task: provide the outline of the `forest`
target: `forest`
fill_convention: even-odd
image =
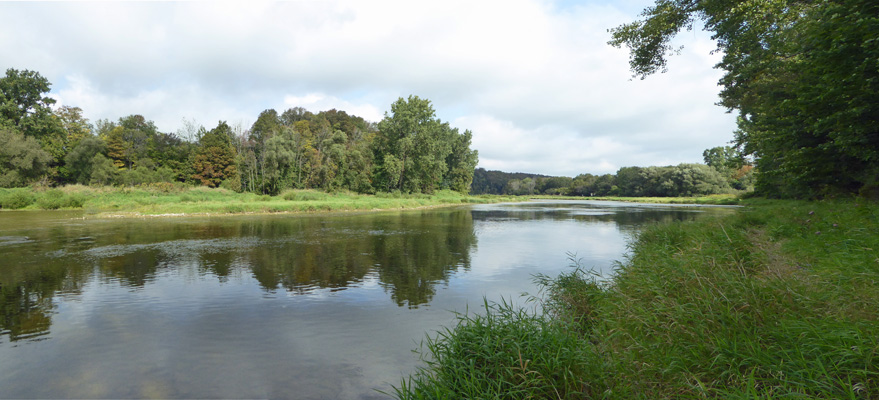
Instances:
[[[437,118],[431,101],[414,96],[398,99],[382,121],[374,123],[335,109],[316,113],[297,107],[280,112],[269,108],[259,114],[252,126],[231,125],[222,120],[211,130],[187,120],[177,133],[160,132],[154,123],[141,115],[123,116],[116,121],[98,120],[93,124],[83,116],[83,109],[66,105],[55,106],[55,100],[44,95],[50,91],[50,82],[36,71],[9,69],[0,81],[0,187],[57,186],[69,184],[130,186],[181,183],[225,188],[233,191],[275,195],[286,189],[318,189],[326,191],[430,193],[440,190],[469,191],[479,152],[471,148],[472,133],[466,130],[462,132]]]
[[[614,174],[595,175],[590,173],[581,174],[575,177],[553,176],[495,171],[487,171],[481,168],[476,168],[470,194],[526,195],[599,196],[640,197],[687,197],[717,194],[740,194],[752,192],[754,188],[755,171],[753,165],[731,146],[721,146],[703,151],[704,164],[684,163],[674,166],[622,167]]]
[[[80,108],[66,105],[55,106],[55,100],[46,96],[51,84],[36,71],[8,69],[0,84],[0,187],[83,185],[102,186],[158,186],[171,183],[219,187],[238,192],[276,195],[287,189],[317,189],[331,192],[343,190],[359,193],[432,193],[438,190],[452,190],[465,194],[672,197],[741,192],[753,189],[753,167],[738,150],[728,146],[705,150],[705,163],[660,167],[623,167],[615,174],[596,175],[585,173],[572,178],[476,169],[478,152],[471,148],[472,132],[461,131],[438,119],[430,101],[416,96],[397,100],[381,122],[374,123],[335,109],[314,113],[298,106],[279,112],[271,108],[260,113],[250,127],[220,121],[211,130],[184,119],[182,128],[175,133],[160,132],[154,123],[141,115],[124,116],[115,121],[101,120],[91,123]]]

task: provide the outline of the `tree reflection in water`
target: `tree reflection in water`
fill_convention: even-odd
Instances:
[[[63,220],[51,213],[16,214],[0,221],[0,334],[12,341],[38,340],[48,334],[56,306],[55,296],[59,294],[76,297],[87,284],[114,284],[140,290],[163,274],[190,279],[217,279],[219,284],[251,276],[265,292],[283,291],[296,295],[309,295],[321,290],[340,290],[375,281],[387,292],[392,302],[401,307],[416,308],[431,301],[439,284],[447,284],[453,272],[470,269],[471,254],[478,243],[473,220],[572,220],[585,223],[612,222],[624,233],[633,233],[646,222],[696,219],[694,210],[626,206],[572,205],[530,203],[521,205],[488,206],[476,211],[469,209],[434,210],[370,214],[343,214],[316,216],[254,216],[211,218],[137,220]]]
[[[0,268],[0,329],[12,341],[36,339],[48,334],[54,310],[54,296],[60,293],[74,294],[91,279],[141,289],[163,272],[178,273],[193,266],[201,278],[214,276],[222,283],[239,273],[251,274],[266,291],[284,290],[294,294],[306,295],[320,289],[341,289],[363,282],[367,275],[374,276],[398,306],[417,307],[430,301],[435,292],[435,285],[446,281],[451,273],[460,268],[469,268],[469,254],[476,241],[470,210],[455,210],[343,216],[307,216],[215,219],[186,223],[179,221],[106,221],[82,224],[72,229],[63,227],[28,232],[28,237],[21,236],[1,241],[5,260]]]

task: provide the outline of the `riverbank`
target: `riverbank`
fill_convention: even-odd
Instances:
[[[642,232],[612,280],[595,279],[583,264],[556,278],[538,277],[545,290],[539,301],[547,313],[539,314],[504,303],[486,305],[487,313],[460,316],[458,325],[429,338],[424,347],[426,366],[395,389],[398,398],[601,398],[614,399],[647,398],[828,398],[879,399],[879,234],[879,203],[854,200],[813,202],[751,200],[743,201],[747,207],[733,215],[690,222],[653,225]]]
[[[16,189],[0,189],[0,210],[33,210],[84,209],[87,215],[116,217],[206,215],[356,211],[411,209],[467,204],[488,203],[520,200],[514,197],[488,196],[470,196],[451,191],[439,191],[431,195],[419,194],[406,195],[397,193],[384,193],[369,195],[346,192],[330,193],[314,190],[288,190],[277,196],[261,195],[250,193],[238,193],[224,189],[163,184],[140,187],[94,187],[75,185],[43,190],[26,188]]]
[[[733,194],[717,194],[712,195],[689,197],[626,197],[606,196],[586,197],[545,195],[527,196],[532,199],[549,200],[585,200],[608,201],[634,202],[643,203],[666,204],[688,204],[711,205],[736,205],[741,204],[742,199],[739,195]]]

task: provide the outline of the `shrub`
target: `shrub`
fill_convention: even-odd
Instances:
[[[10,190],[4,190],[0,191],[0,208],[5,209],[18,209],[26,207],[34,203],[35,199],[34,195],[27,189],[12,189]]]
[[[57,189],[45,191],[36,201],[37,206],[42,209],[51,210],[62,208],[80,208],[83,206],[84,200],[81,196],[67,194]]]
[[[312,190],[293,190],[282,193],[282,197],[286,200],[291,201],[313,201],[322,200],[328,198],[330,195],[326,193]]]

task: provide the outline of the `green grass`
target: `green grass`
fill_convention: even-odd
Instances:
[[[448,398],[731,399],[879,399],[879,204],[855,200],[816,202],[747,200],[746,208],[733,215],[682,223],[647,226],[632,245],[630,256],[619,265],[613,280],[599,280],[579,267],[556,278],[538,277],[545,290],[541,299],[545,313],[521,319],[510,307],[488,307],[488,317],[472,317],[427,342],[432,362],[396,389],[398,398]],[[504,343],[505,348],[524,348],[547,332],[553,333],[552,343],[577,343],[567,350],[578,356],[559,359],[559,347],[546,345],[545,354],[525,356],[533,370],[544,371],[549,366],[571,374],[532,391],[503,392],[498,389],[514,387],[521,364],[517,358],[508,356],[491,367],[491,374],[464,368],[484,343]],[[461,341],[475,344],[470,351],[447,353]],[[508,321],[514,328],[487,322],[493,319]],[[516,330],[532,329],[526,338]],[[475,380],[466,386],[457,382]]]
[[[180,184],[154,184],[137,187],[94,187],[75,185],[52,189],[0,189],[0,209],[46,210],[63,209],[84,209],[90,214],[104,215],[109,213],[118,216],[196,214],[272,213],[287,212],[291,213],[405,209],[463,204],[509,201],[514,198],[495,196],[469,196],[450,191],[440,191],[433,194],[390,194],[368,195],[346,192],[329,193],[313,190],[288,190],[277,196],[260,195],[251,193],[238,193],[221,188],[192,187]]]
[[[490,304],[486,302],[484,315],[459,314],[457,327],[439,332],[435,337],[429,337],[422,346],[427,350],[426,366],[394,389],[397,398],[410,399],[547,398],[568,398],[581,392],[581,379],[590,363],[587,347],[580,338],[566,333],[564,327],[529,310],[515,307],[509,303]]]

